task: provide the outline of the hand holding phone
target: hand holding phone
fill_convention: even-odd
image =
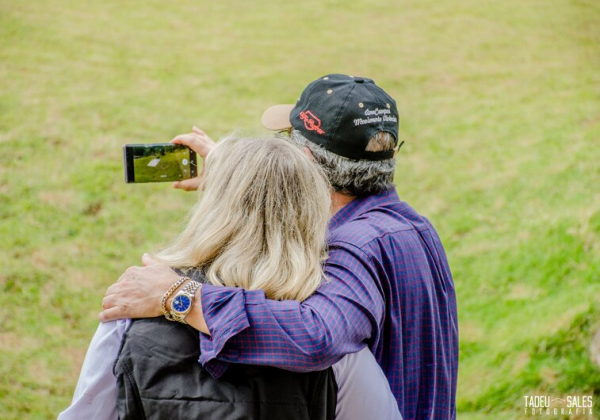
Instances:
[[[182,144],[188,146],[199,155],[202,159],[206,158],[209,152],[217,145],[205,132],[194,126],[191,133],[179,135],[172,139],[170,143],[177,144]],[[173,188],[180,189],[187,191],[194,191],[199,188],[201,181],[200,177],[203,175],[204,171],[204,165],[198,177],[180,181],[173,182]]]
[[[203,159],[205,159],[210,151],[216,144],[205,132],[194,126],[191,133],[179,135],[172,139],[170,143],[176,144],[180,144],[185,145],[189,147],[194,151]]]

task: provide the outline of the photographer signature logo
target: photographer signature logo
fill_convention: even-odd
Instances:
[[[524,414],[529,417],[558,416],[588,416],[593,419],[593,396],[589,395],[570,395],[562,397],[556,397],[538,395],[534,396],[524,396]]]

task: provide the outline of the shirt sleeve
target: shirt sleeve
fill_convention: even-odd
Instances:
[[[89,346],[71,404],[68,408],[59,414],[58,420],[118,420],[117,405],[117,388],[116,379],[113,373],[113,366],[118,355],[123,336],[131,320],[119,320],[100,324]]]
[[[228,363],[243,363],[273,366],[293,371],[310,371],[326,369],[346,354],[356,352],[364,347],[366,341],[380,334],[379,327],[384,315],[384,303],[382,295],[377,286],[374,266],[364,252],[350,244],[330,244],[330,254],[324,269],[326,279],[317,292],[303,302],[293,301],[275,301],[267,299],[263,291],[246,291],[242,289],[208,285],[203,286],[201,294],[203,313],[211,335],[200,334],[201,355],[200,362],[215,377],[219,377],[225,370]]]
[[[369,349],[365,348],[359,352],[346,355],[337,363],[333,365],[333,369],[338,387],[336,410],[335,416],[336,420],[355,419],[402,420],[397,401],[391,391],[388,380]]]

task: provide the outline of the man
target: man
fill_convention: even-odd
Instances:
[[[263,292],[205,285],[195,294],[195,302],[185,320],[201,332],[201,363],[215,377],[221,375],[230,363],[263,364],[296,371],[322,370],[349,354],[368,346],[384,371],[404,419],[455,419],[455,400],[458,360],[458,326],[454,285],[441,241],[432,225],[398,197],[392,183],[398,140],[398,114],[394,100],[370,79],[335,74],[323,77],[309,84],[295,105],[282,105],[271,108],[262,116],[266,128],[280,130],[291,129],[290,139],[305,149],[324,170],[332,186],[333,215],[329,227],[329,256],[324,267],[326,279],[318,291],[303,302],[266,300]],[[177,279],[177,275],[165,266],[145,259],[145,268],[130,268],[107,292],[100,317],[103,321],[127,317],[161,316],[160,303],[162,295]],[[210,148],[211,140],[198,130],[192,137],[183,137],[178,141],[190,145],[201,154]]]

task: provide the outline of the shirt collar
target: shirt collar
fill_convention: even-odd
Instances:
[[[390,187],[389,189],[377,194],[371,194],[358,197],[353,200],[336,213],[329,221],[329,230],[331,231],[335,229],[346,222],[354,219],[374,208],[388,205],[394,203],[399,203],[400,201],[397,193],[395,187]]]

